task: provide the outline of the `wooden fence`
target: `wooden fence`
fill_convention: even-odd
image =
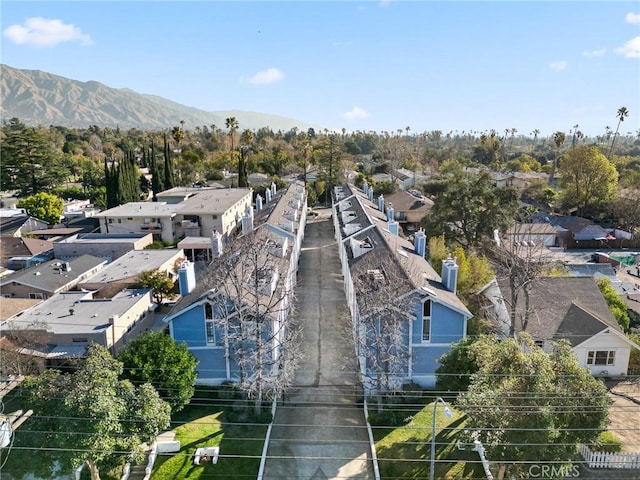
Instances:
[[[617,453],[609,452],[595,452],[590,450],[588,446],[581,444],[579,448],[581,454],[589,468],[627,469],[633,469],[640,468],[640,453],[635,453],[621,452]]]

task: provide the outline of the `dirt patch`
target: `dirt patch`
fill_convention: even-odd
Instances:
[[[623,451],[628,452],[640,452],[640,377],[612,382],[606,382],[609,389],[609,395],[614,402],[610,408],[608,429],[616,435],[622,443]]]

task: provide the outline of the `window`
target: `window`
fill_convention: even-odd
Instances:
[[[215,344],[215,328],[212,305],[209,303],[205,303],[204,306],[205,317],[206,331],[206,340],[208,344]]]
[[[44,295],[41,293],[29,293],[29,298],[32,299],[44,299]]]
[[[423,303],[422,322],[423,327],[422,336],[422,341],[426,342],[430,341],[431,312],[431,300],[427,300]]]
[[[206,323],[206,333],[207,343],[210,344],[214,344],[215,342],[215,328],[214,321],[212,320],[207,320]]]
[[[615,351],[588,351],[587,358],[587,365],[615,365]]]

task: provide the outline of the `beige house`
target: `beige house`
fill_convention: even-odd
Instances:
[[[226,237],[238,228],[243,213],[252,202],[252,189],[213,189],[201,188],[199,189],[171,189],[165,196],[159,195],[158,198],[167,200],[155,202],[131,202],[102,212],[96,216],[99,220],[101,233],[119,234],[152,233],[154,240],[160,240],[169,243],[175,242],[185,237],[210,237],[215,230]]]
[[[140,325],[153,311],[154,306],[151,296],[151,289],[138,290],[124,290],[110,299],[96,299],[91,292],[67,292],[58,294],[0,323],[0,335],[19,340],[28,338],[33,355],[53,361],[82,357],[87,346],[93,341],[110,349],[115,356],[125,342],[134,338],[140,333]]]

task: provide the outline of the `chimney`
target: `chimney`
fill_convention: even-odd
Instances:
[[[253,215],[251,215],[247,213],[245,213],[242,217],[242,231],[243,235],[246,235],[253,231]]]
[[[388,222],[388,230],[393,234],[397,236],[399,233],[399,224],[397,221],[391,220],[389,221]]]
[[[223,254],[222,235],[218,232],[213,230],[212,235],[212,256],[215,258],[219,257]]]
[[[271,201],[272,193],[270,189],[268,187],[265,191],[265,203],[269,203]]]
[[[363,183],[363,191],[368,197],[368,184],[365,179],[365,181]]]
[[[271,187],[271,192],[272,196],[275,196],[277,189],[276,191],[276,186],[275,182],[272,182]]]
[[[420,256],[424,258],[426,251],[426,235],[421,227],[414,237],[414,245],[415,253]]]
[[[373,186],[369,186],[371,187],[368,187],[368,200],[371,202],[373,202],[374,196],[374,191]]]
[[[256,197],[256,210],[257,212],[261,211],[262,207],[263,200],[261,196],[258,194]]]
[[[384,212],[384,198],[382,194],[380,194],[378,198],[378,207],[379,211]]]
[[[196,284],[195,269],[194,264],[188,260],[184,260],[179,266],[177,271],[178,275],[179,289],[181,296],[185,296],[190,293],[195,289]]]
[[[450,256],[442,262],[442,282],[445,288],[455,294],[457,289],[458,266],[457,266],[455,258],[451,258]]]
[[[387,221],[390,222],[394,220],[394,212],[393,205],[392,203],[388,203],[386,213],[387,211]]]

